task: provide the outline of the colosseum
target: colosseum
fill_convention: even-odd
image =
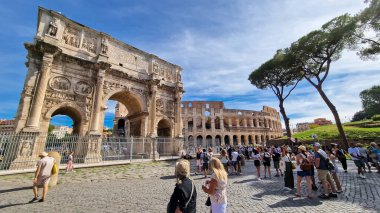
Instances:
[[[231,145],[264,144],[271,139],[277,138],[282,136],[282,128],[279,114],[276,109],[266,106],[264,106],[262,111],[243,110],[235,109],[224,109],[224,103],[220,101],[184,101],[181,106],[182,112],[182,118],[184,127],[183,132],[187,148],[194,147],[211,147],[230,144]]]
[[[262,111],[243,110],[235,109],[225,109],[223,101],[184,101],[181,105],[183,127],[183,134],[185,141],[185,148],[198,147],[211,147],[229,144],[234,145],[263,144],[271,139],[281,137],[282,135],[282,128],[279,114],[276,109],[266,106],[264,106]],[[121,104],[117,103],[115,109],[115,114],[113,132],[114,135],[125,136],[131,136],[133,132],[133,127],[125,119],[128,110]],[[158,135],[166,135],[159,132]]]

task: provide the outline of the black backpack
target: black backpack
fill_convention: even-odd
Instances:
[[[281,154],[276,152],[275,152],[273,156],[273,160],[275,161],[279,161],[281,157]]]
[[[210,159],[210,154],[208,153],[204,153],[203,157],[203,161],[204,163],[208,163]]]
[[[263,158],[265,162],[270,162],[270,155],[267,151],[266,153],[265,151],[264,156]]]

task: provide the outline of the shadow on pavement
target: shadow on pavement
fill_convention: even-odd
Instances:
[[[10,189],[0,190],[0,194],[5,193],[17,191],[26,190],[31,190],[32,188],[32,186],[28,186],[26,187],[22,187]]]
[[[177,178],[173,175],[167,175],[169,176],[164,176],[160,177],[160,179],[165,180],[173,179]]]
[[[249,182],[258,181],[257,179],[253,178],[254,179],[249,179],[238,181],[233,182],[233,184],[240,184]]]
[[[285,206],[290,207],[298,207],[311,206],[315,206],[320,205],[323,203],[317,198],[311,199],[305,198],[303,199],[301,198],[290,197],[286,199],[281,201],[274,204],[268,205],[271,208],[281,208]]]
[[[31,203],[16,203],[14,204],[0,205],[0,209],[1,209],[9,207],[17,206],[22,205],[26,205]]]

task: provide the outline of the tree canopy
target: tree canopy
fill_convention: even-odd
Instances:
[[[376,55],[380,54],[380,0],[372,0],[366,2],[369,2],[369,6],[359,13],[356,17],[360,23],[360,27],[357,28],[356,37],[360,39],[360,42],[365,45],[359,49],[359,56],[363,59],[375,59]]]
[[[380,114],[380,85],[376,85],[378,86],[374,86],[369,89],[365,90],[360,93],[360,96],[362,100],[363,110],[367,115],[368,117],[372,117],[373,115]]]
[[[260,89],[265,89],[270,88],[279,100],[280,111],[284,120],[287,132],[287,135],[290,139],[291,133],[289,125],[289,119],[286,114],[284,104],[285,99],[289,97],[290,93],[295,89],[298,83],[302,78],[299,72],[299,68],[296,63],[296,59],[293,54],[289,54],[289,49],[282,50],[278,50],[276,54],[273,57],[251,73],[249,77],[249,81],[255,86]]]

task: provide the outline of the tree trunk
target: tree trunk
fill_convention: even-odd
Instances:
[[[343,142],[343,145],[346,150],[349,148],[348,142],[344,131],[342,123],[341,124],[340,118],[335,106],[332,103],[326,95],[322,89],[321,86],[318,86],[314,88],[316,88],[320,95],[327,105],[331,111],[335,119],[336,125],[338,129],[339,134]]]
[[[289,119],[286,114],[283,104],[284,104],[284,100],[279,100],[280,102],[279,106],[280,108],[280,112],[283,118],[285,123],[286,133],[286,134],[288,138],[288,143],[291,137],[291,132],[289,123]]]

